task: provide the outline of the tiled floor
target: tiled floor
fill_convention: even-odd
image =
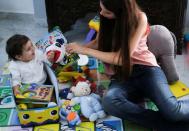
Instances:
[[[1,13],[0,14],[0,58],[1,58],[0,62],[0,66],[4,65],[5,64],[7,60],[7,56],[5,52],[5,44],[7,39],[15,33],[24,34],[31,38],[33,42],[35,42],[41,38],[41,37],[47,33],[47,27],[46,23],[41,23],[36,20],[33,15],[23,14],[2,13]],[[96,14],[93,13],[89,14],[84,18],[77,21],[72,27],[73,29],[69,31],[64,33],[69,42],[76,41],[74,40],[82,42],[84,39],[86,35],[88,30],[88,26],[87,24],[91,17],[92,19],[94,15]],[[189,86],[189,64],[186,64],[184,55],[178,55],[176,59],[176,63],[177,69],[179,73],[181,81],[182,81]]]

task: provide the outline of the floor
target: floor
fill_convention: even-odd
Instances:
[[[31,38],[31,39],[34,43],[47,33],[47,24],[36,19],[35,19],[33,15],[24,14],[6,13],[0,13],[0,56],[1,60],[0,62],[0,66],[2,66],[6,63],[8,59],[6,54],[5,52],[5,48],[6,40],[11,36],[17,33],[20,34],[24,34]],[[64,33],[69,42],[76,41],[82,42],[85,38],[86,35],[88,31],[88,22],[95,14],[93,13],[89,13],[91,14],[86,15],[86,17],[82,19],[80,19],[72,26],[72,30],[68,31]],[[185,55],[178,55],[176,58],[176,65],[180,76],[180,80],[184,82],[185,84],[189,86],[189,65],[185,61]]]

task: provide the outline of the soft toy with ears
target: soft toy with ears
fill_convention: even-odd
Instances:
[[[91,121],[95,121],[99,118],[102,118],[106,116],[104,111],[100,103],[100,96],[96,94],[92,93],[90,88],[91,84],[90,82],[86,80],[87,81],[81,81],[77,82],[77,84],[71,88],[72,91],[75,97],[71,99],[71,105],[78,104],[80,104],[81,108],[81,113],[87,118]]]
[[[155,56],[158,62],[158,63],[161,67],[164,72],[167,79],[169,83],[172,83],[179,80],[178,71],[177,73],[176,66],[174,60],[174,59],[176,55],[176,38],[173,33],[172,33],[165,27],[161,25],[153,25],[155,26],[151,26],[151,31],[148,37],[147,42],[149,49]]]
[[[54,40],[53,42],[53,40],[49,43],[52,45],[49,45],[46,49],[45,53],[47,54],[52,51],[54,51],[55,54],[54,59],[54,63],[59,63],[63,65],[66,64],[67,60],[66,62],[67,58],[66,60],[67,57],[65,49],[65,43],[62,43],[65,41],[62,39],[57,39],[56,41]]]

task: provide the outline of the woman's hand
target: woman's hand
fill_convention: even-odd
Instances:
[[[70,43],[66,45],[66,51],[71,54],[71,53],[84,54],[85,54],[85,53],[87,49],[87,47],[82,46],[82,45],[75,42],[71,43]]]

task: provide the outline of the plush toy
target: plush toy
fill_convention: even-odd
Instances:
[[[153,25],[155,26],[151,26],[151,31],[148,37],[147,42],[149,49],[155,56],[162,69],[164,72],[167,79],[169,83],[172,83],[178,80],[179,80],[179,76],[177,70],[176,71],[176,66],[174,60],[175,55],[176,57],[176,38],[173,33],[172,33],[165,27],[161,25]]]
[[[104,112],[100,103],[100,96],[96,94],[92,93],[90,88],[91,84],[90,82],[86,80],[87,81],[80,81],[76,83],[76,85],[71,88],[72,91],[75,97],[71,99],[71,101],[70,105],[78,104],[79,103],[81,107],[81,112],[83,115],[83,116],[87,118],[91,121],[96,121],[98,118],[102,118],[106,116],[105,112]]]
[[[51,51],[54,51],[55,52],[54,63],[59,63],[64,65],[65,64],[67,59],[66,58],[65,44],[67,44],[67,40],[62,33],[59,27],[57,26],[53,28],[53,30],[42,38],[35,44],[37,48],[44,52],[46,54],[47,54]]]
[[[47,56],[49,52],[54,51],[55,54],[54,59],[54,63],[60,63],[61,65],[65,65],[67,62],[67,57],[65,49],[65,43],[61,43],[63,42],[63,39],[58,39],[55,41],[52,40],[51,45],[47,47],[45,52]]]

